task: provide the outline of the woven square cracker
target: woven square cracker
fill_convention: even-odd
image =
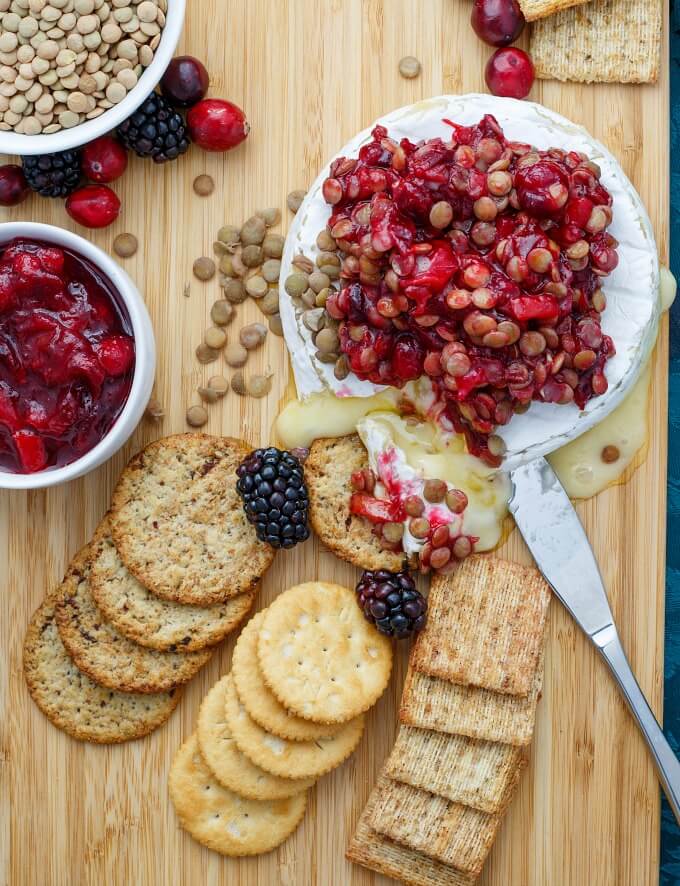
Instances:
[[[348,859],[369,869],[405,883],[409,886],[472,886],[477,878],[430,858],[392,841],[376,832],[369,824],[381,785],[386,779],[380,777],[377,787],[372,792],[357,824],[355,832],[348,847],[347,854]]]
[[[500,814],[507,808],[523,770],[527,763],[527,757],[521,747],[472,739],[466,736],[452,735],[402,725],[399,731],[394,748],[384,767],[385,774],[392,779],[433,793],[452,801],[491,814]]]
[[[417,671],[462,685],[470,685],[507,694],[525,696],[530,692],[540,652],[543,646],[546,616],[551,596],[550,588],[535,568],[484,556],[468,557],[452,575],[436,577],[432,582],[428,603],[428,626],[418,637],[412,655],[412,664]]]
[[[384,836],[438,861],[474,875],[479,873],[489,852],[501,820],[501,816],[492,816],[413,787],[387,778],[379,787],[375,807],[369,821],[372,828]]]
[[[531,38],[531,51],[538,78],[566,81],[635,83],[655,82],[658,78],[662,32],[662,0],[595,0],[538,22],[533,27]]]
[[[588,2],[590,0],[519,0],[520,7],[527,21],[533,21],[548,16],[565,9]]]
[[[542,687],[543,661],[542,656],[535,674],[532,690],[527,697],[516,697],[476,688],[464,687],[435,678],[420,674],[410,667],[408,671],[401,702],[400,719],[403,724],[447,733],[465,735],[472,738],[523,746],[530,743],[533,735],[536,705]]]

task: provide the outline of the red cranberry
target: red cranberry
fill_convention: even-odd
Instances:
[[[475,0],[471,16],[471,23],[474,30],[480,39],[493,46],[502,47],[514,42],[523,30],[525,20],[517,0]]]
[[[19,204],[25,200],[29,192],[29,188],[22,169],[20,166],[11,164],[0,166],[0,205],[8,207],[14,206]]]
[[[82,152],[81,165],[82,171],[86,178],[97,183],[110,183],[122,176],[126,169],[128,160],[126,150],[118,140],[110,136],[103,136],[84,146]]]
[[[485,77],[487,85],[494,95],[522,99],[527,96],[533,85],[535,74],[533,63],[527,53],[514,47],[498,49],[490,58],[485,70]]]
[[[175,106],[184,108],[193,106],[203,98],[207,92],[209,84],[209,75],[202,62],[192,56],[180,56],[171,60],[161,81],[161,92],[169,102]]]
[[[97,355],[100,363],[109,376],[116,377],[124,376],[130,369],[135,359],[134,346],[131,339],[122,335],[112,335],[102,340],[97,351]]]
[[[548,160],[542,160],[532,165],[524,167],[518,170],[515,176],[515,186],[521,208],[533,215],[539,217],[553,217],[558,215],[564,207],[569,195],[569,182],[566,172],[555,162]]]
[[[88,185],[77,190],[69,196],[66,202],[66,209],[69,215],[78,223],[89,228],[101,228],[106,227],[115,221],[120,213],[121,203],[116,194],[108,187],[104,185]]]
[[[206,151],[227,151],[244,141],[250,131],[250,127],[242,110],[231,102],[219,99],[205,99],[192,107],[187,116],[187,122],[192,140]]]

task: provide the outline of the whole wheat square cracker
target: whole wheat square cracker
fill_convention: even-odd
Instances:
[[[360,817],[346,853],[348,859],[369,869],[401,881],[410,886],[472,886],[477,878],[428,857],[388,839],[374,830],[369,823],[382,783],[387,780],[381,776],[376,787],[370,795],[366,806]]]
[[[536,569],[486,556],[469,557],[452,575],[434,577],[428,601],[429,614],[427,628],[418,636],[412,655],[412,664],[417,671],[462,685],[470,685],[511,695],[526,696],[530,692],[544,639],[545,623],[551,595],[550,588]]]
[[[519,4],[526,21],[532,21],[549,16],[566,9],[589,2],[589,0],[519,0]]]
[[[530,49],[538,78],[564,81],[636,83],[656,82],[658,78],[662,32],[662,0],[597,0],[562,12],[536,23],[532,30]]]
[[[379,788],[375,807],[369,820],[370,826],[379,833],[416,851],[470,874],[479,874],[489,852],[501,820],[501,816],[492,816],[413,787],[387,778]]]
[[[521,748],[510,745],[479,740],[412,727],[401,726],[395,745],[384,769],[386,775],[393,779],[489,814],[500,814],[507,808],[523,770],[527,764],[527,756]]]
[[[517,697],[476,688],[460,686],[443,680],[418,673],[411,666],[408,671],[401,702],[400,721],[407,725],[453,734],[465,735],[473,738],[522,746],[529,745],[533,735],[536,705],[541,691],[543,674],[542,656],[534,678],[534,684],[529,695],[525,697]]]

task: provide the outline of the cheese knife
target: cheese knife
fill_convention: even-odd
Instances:
[[[680,824],[680,765],[633,674],[619,637],[596,559],[575,509],[549,463],[542,457],[511,471],[512,492],[509,509],[540,571],[558,598],[591,641],[610,669],[650,749],[660,781],[676,819]]]

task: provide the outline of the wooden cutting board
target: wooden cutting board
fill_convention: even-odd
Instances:
[[[241,886],[342,886],[388,882],[344,861],[346,843],[394,738],[407,647],[403,645],[389,690],[368,719],[368,729],[356,755],[314,789],[303,825],[277,852],[244,861],[226,860],[200,847],[179,829],[167,795],[167,771],[178,744],[192,732],[202,695],[229,666],[232,642],[223,646],[189,687],[170,723],[148,739],[109,749],[79,744],[52,727],[30,700],[22,677],[21,652],[25,624],[47,590],[61,578],[70,557],[86,542],[107,507],[111,490],[126,459],[148,440],[185,429],[184,414],[197,386],[222,366],[199,367],[193,355],[219,291],[215,281],[204,285],[191,277],[193,259],[210,252],[215,233],[222,223],[239,223],[259,207],[284,204],[288,190],[308,186],[323,163],[351,136],[384,112],[434,94],[484,91],[483,66],[490,52],[469,30],[469,0],[190,0],[181,49],[204,59],[211,74],[213,91],[245,108],[253,128],[247,143],[230,154],[210,156],[195,148],[179,162],[161,168],[136,159],[116,187],[125,207],[118,223],[91,238],[109,251],[115,234],[130,230],[141,240],[138,254],[124,265],[146,297],[158,339],[157,396],[168,413],[161,425],[143,424],[123,452],[93,475],[53,492],[0,494],[0,883],[13,886],[98,884],[237,884]],[[545,685],[531,761],[480,882],[487,886],[651,886],[658,878],[659,793],[648,755],[604,668],[556,602],[550,617]],[[662,687],[666,413],[666,325],[656,355],[647,461],[627,481],[579,507],[599,559],[627,651],[645,692],[660,714]],[[640,87],[537,84],[531,97],[584,125],[614,152],[642,195],[654,224],[663,261],[668,249],[668,87],[665,61],[660,84]],[[230,396],[211,410],[208,432],[242,435],[254,444],[268,441],[273,420],[290,389],[284,342],[272,336],[248,367],[274,369],[274,391],[264,402]],[[354,584],[358,573],[314,542],[279,557],[263,584],[258,606],[268,604],[282,588],[316,577]],[[35,198],[1,218],[39,220],[75,229],[59,202]],[[398,76],[397,61],[409,53],[423,61],[423,75],[411,82]],[[212,174],[217,188],[209,199],[195,197],[191,185],[196,174]],[[528,562],[527,551],[514,531],[499,554]],[[241,307],[232,330],[261,316],[253,303]]]

